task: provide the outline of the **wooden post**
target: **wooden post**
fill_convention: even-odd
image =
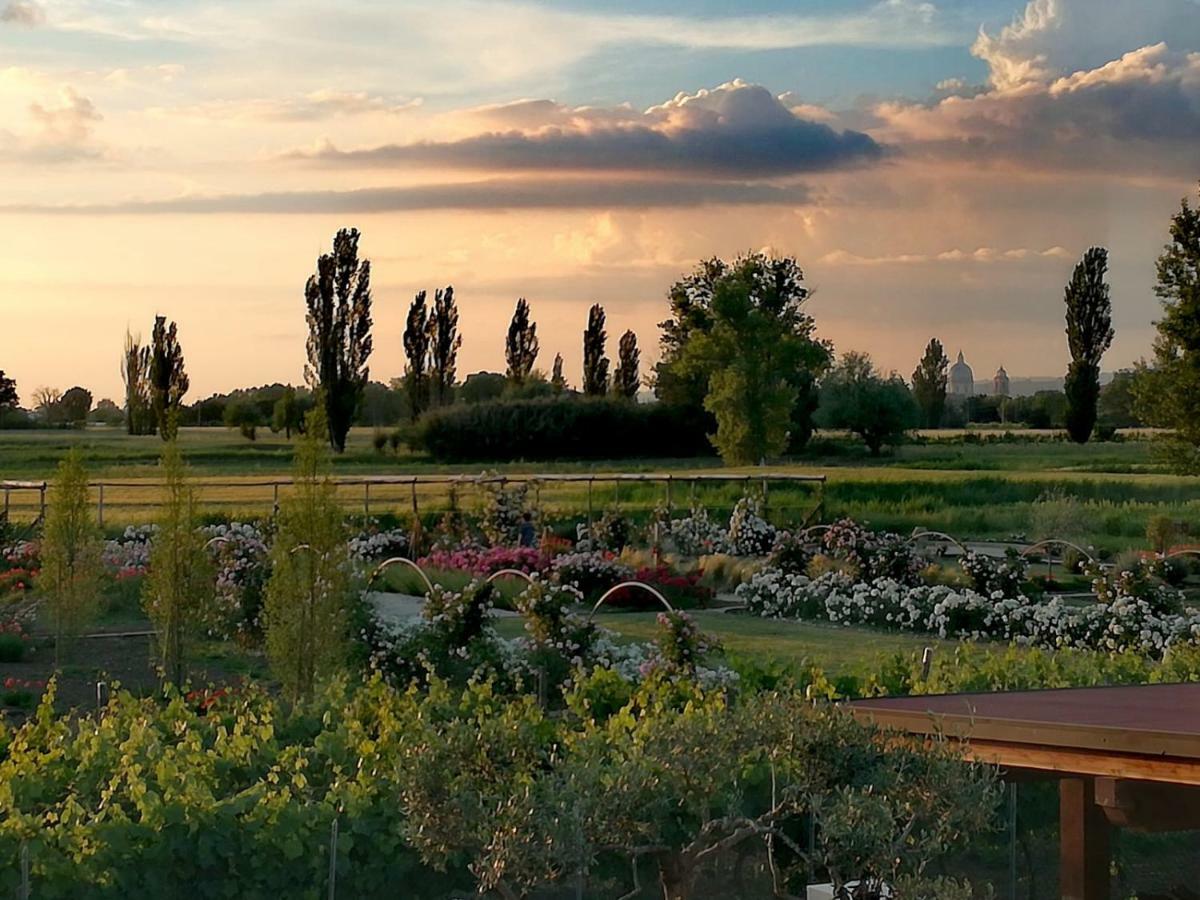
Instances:
[[[364,481],[364,495],[363,500],[365,517],[369,518],[370,514],[370,481]]]
[[[593,486],[594,478],[589,475],[587,493],[588,539],[592,540],[593,518]]]
[[[1060,781],[1060,895],[1063,900],[1111,900],[1111,861],[1110,828],[1104,811],[1096,802],[1096,787],[1094,778],[1065,778]]]
[[[672,477],[669,473],[666,477],[666,509],[668,521],[671,517],[672,509]]]
[[[47,485],[44,481],[39,487],[40,503],[39,521],[44,521],[46,512],[47,500]]]
[[[273,493],[273,516],[278,515],[279,509],[279,483],[275,481],[272,485]]]
[[[101,481],[98,485],[98,524],[102,529],[104,525],[104,483]]]
[[[4,520],[8,522],[10,510],[10,490],[6,485],[4,488]]]

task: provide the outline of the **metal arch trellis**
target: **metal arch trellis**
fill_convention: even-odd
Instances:
[[[1090,552],[1071,541],[1065,539],[1051,538],[1036,542],[1020,551],[1019,555],[1024,558],[1040,548],[1048,546],[1063,546],[1068,547],[1078,552],[1087,558],[1090,562],[1095,563],[1096,559]]]
[[[525,580],[528,584],[532,585],[536,583],[534,578],[526,572],[516,569],[500,569],[485,578],[485,583],[489,584],[501,577],[518,577]]]
[[[372,572],[368,578],[365,588],[369,589],[376,579],[385,571],[393,565],[406,565],[418,574],[426,586],[428,595],[434,592],[434,586],[428,576],[420,566],[412,560],[405,557],[392,557],[380,563]]]
[[[907,539],[906,544],[911,544],[921,539],[935,537],[949,542],[958,547],[961,553],[965,556],[969,551],[967,547],[960,541],[952,536],[944,532],[932,530],[917,530]]]
[[[626,581],[609,588],[597,601],[588,615],[588,621],[591,622],[599,609],[611,595],[624,588],[635,588],[643,590],[651,594],[663,605],[667,612],[676,612],[663,594],[655,588],[643,582],[637,581]]]

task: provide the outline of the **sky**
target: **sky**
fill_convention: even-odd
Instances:
[[[126,328],[148,334],[156,312],[177,320],[195,398],[234,387],[302,379],[305,335],[303,285],[339,227],[358,227],[373,272],[375,333],[370,375],[384,381],[403,372],[403,319],[414,292],[454,285],[464,338],[458,371],[503,370],[503,334],[518,296],[528,298],[538,325],[544,369],[560,351],[576,384],[588,306],[606,307],[610,340],[632,328],[652,362],[669,285],[702,259],[758,250],[796,256],[807,275],[819,335],[908,376],[931,336],[964,353],[981,381],[1002,364],[1013,377],[1057,375],[1067,367],[1062,290],[1078,257],[1092,244],[1109,247],[1116,339],[1103,367],[1116,370],[1149,353],[1159,306],[1153,293],[1154,263],[1182,197],[1196,195],[1200,169],[1200,0],[693,0],[438,0],[0,0],[0,363],[28,402],[36,387],[84,385],[100,396],[120,396],[119,358]]]

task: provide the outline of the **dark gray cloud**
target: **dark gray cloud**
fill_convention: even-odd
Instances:
[[[42,24],[45,20],[44,12],[38,5],[30,0],[10,0],[0,11],[0,22],[28,26],[34,26]]]
[[[288,214],[369,213],[401,211],[607,208],[681,208],[714,205],[803,205],[811,200],[807,186],[730,182],[683,182],[671,180],[515,179],[454,184],[371,188],[347,191],[311,191],[183,197],[163,200],[63,206],[25,204],[0,206],[0,213],[77,215],[240,214]]]
[[[330,165],[390,168],[420,166],[496,171],[596,172],[653,172],[729,178],[775,177],[873,162],[883,157],[884,149],[868,135],[854,131],[838,131],[826,124],[799,117],[762,86],[734,82],[716,89],[679,97],[641,113],[624,107],[572,109],[542,100],[495,108],[493,117],[522,127],[484,133],[456,141],[391,144],[348,151],[329,145],[314,151],[297,151],[290,156]]]

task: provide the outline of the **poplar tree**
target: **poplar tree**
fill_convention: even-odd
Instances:
[[[552,387],[555,393],[561,393],[565,391],[567,386],[565,377],[563,373],[563,368],[564,362],[561,354],[557,353],[552,366],[551,383]]]
[[[612,390],[617,396],[635,400],[640,386],[640,352],[638,347],[636,334],[631,330],[627,330],[620,339],[618,349],[618,364],[614,372]]]
[[[37,586],[46,598],[55,637],[55,662],[58,666],[68,656],[74,641],[97,613],[102,569],[102,541],[100,529],[94,520],[89,499],[88,474],[77,449],[72,449],[59,464],[49,491],[47,512],[41,542],[42,564]]]
[[[371,316],[370,261],[359,260],[358,245],[360,234],[357,229],[340,229],[334,237],[332,252],[318,256],[316,273],[309,278],[305,288],[308,329],[306,379],[324,406],[330,444],[339,453],[344,451],[347,435],[361,401],[369,375],[368,360],[372,351]]]
[[[529,303],[521,297],[517,302],[507,334],[505,347],[506,377],[511,385],[519,387],[524,384],[532,372],[539,350],[539,344],[536,334],[536,323],[531,321]]]
[[[912,393],[921,411],[925,426],[931,428],[938,428],[941,424],[946,402],[949,360],[940,341],[936,338],[931,338],[919,363],[912,375]]]
[[[125,388],[125,420],[128,435],[152,434],[155,427],[150,379],[151,347],[141,345],[140,339],[127,330],[122,358],[121,373]]]
[[[429,314],[426,291],[422,290],[416,294],[409,308],[403,339],[406,362],[404,381],[410,404],[410,417],[414,422],[428,408],[430,395],[430,343]]]
[[[199,527],[196,493],[188,478],[187,469],[177,440],[166,443],[160,462],[164,481],[162,505],[151,547],[149,571],[143,590],[143,606],[155,629],[162,674],[165,680],[177,687],[183,686],[186,675],[187,642],[197,632],[213,588],[213,572]]]
[[[165,442],[175,438],[178,425],[178,413],[191,383],[185,371],[183,352],[178,340],[177,325],[173,321],[168,324],[165,316],[156,316],[152,336],[149,378],[155,423],[160,436]]]
[[[430,382],[431,404],[435,406],[445,406],[452,402],[456,378],[457,354],[463,340],[458,331],[459,314],[452,285],[444,289],[435,291],[434,302],[428,325],[430,346]]]
[[[605,354],[605,350],[607,335],[605,329],[606,316],[602,306],[595,303],[589,310],[588,323],[583,335],[583,368],[582,389],[584,394],[590,396],[603,396],[607,394],[609,386],[608,370],[609,361]]]
[[[1106,276],[1108,252],[1103,247],[1091,247],[1075,267],[1071,280],[1065,288],[1066,330],[1071,357],[1064,386],[1068,406],[1066,428],[1072,440],[1080,444],[1088,442],[1095,425],[1100,388],[1100,365],[1103,355],[1111,345],[1114,335],[1111,319],[1111,303]]]

